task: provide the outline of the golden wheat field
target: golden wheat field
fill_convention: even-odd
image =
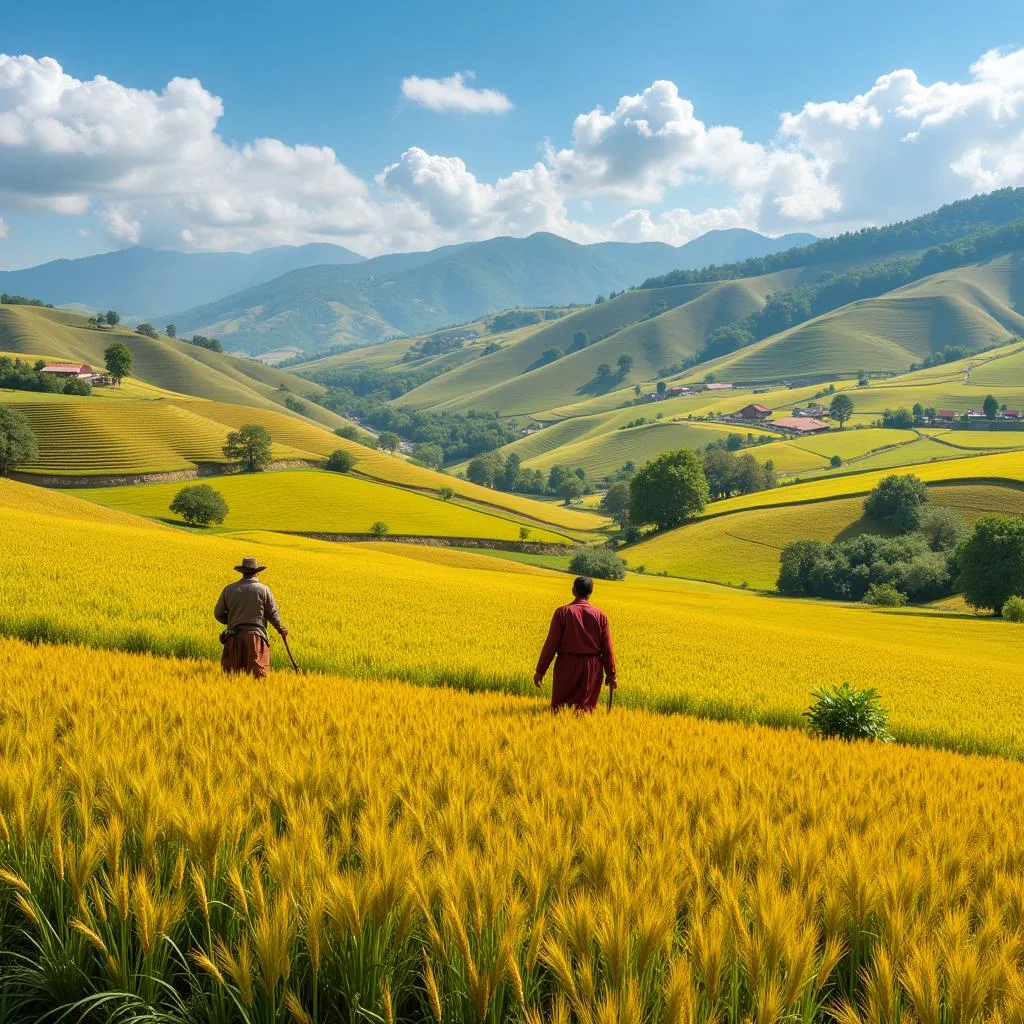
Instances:
[[[0,900],[4,943],[14,962],[0,977],[5,1020],[157,1020],[168,1022],[382,1021],[637,1024],[703,1021],[1011,1021],[1024,1014],[1024,809],[1024,766],[933,751],[813,740],[800,733],[623,711],[589,717],[551,716],[520,699],[317,676],[257,686],[195,663],[3,640],[0,649],[5,708],[0,724]]]
[[[308,667],[367,678],[399,678],[419,683],[532,694],[531,674],[553,607],[568,600],[569,577],[551,572],[528,574],[474,566],[434,564],[387,550],[304,541],[197,536],[26,485],[0,481],[0,631],[25,638],[211,659],[220,651],[211,607],[242,555],[255,554],[270,567],[263,578],[276,590],[297,656]],[[845,681],[879,688],[900,739],[1024,757],[1024,697],[1018,684],[1020,627],[1008,622],[775,599],[684,581],[632,577],[628,582],[599,584],[595,599],[611,618],[623,682],[619,697],[625,705],[725,718],[797,725],[815,686]],[[280,668],[288,663],[279,645],[274,645],[274,663]]]

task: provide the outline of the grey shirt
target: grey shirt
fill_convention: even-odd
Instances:
[[[215,619],[230,628],[249,628],[257,630],[266,638],[268,621],[280,632],[284,628],[276,601],[271,590],[256,577],[242,579],[225,587],[221,594],[214,611]]]

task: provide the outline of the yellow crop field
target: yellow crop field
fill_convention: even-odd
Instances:
[[[884,1020],[893,1007],[912,1020],[1013,1020],[1024,1011],[1020,940],[1024,902],[1018,835],[1024,826],[1024,766],[939,752],[817,741],[796,733],[620,712],[588,719],[548,715],[523,700],[316,676],[258,688],[195,663],[0,641],[5,713],[0,723],[0,903],[4,919],[2,995],[10,1020],[85,1019],[88,1008],[173,1020],[329,1022],[356,1019],[488,1024],[584,1021],[667,1024],[704,1020]]]
[[[404,535],[519,540],[520,524],[514,521],[415,492],[341,474],[318,470],[305,470],[222,476],[212,483],[228,504],[229,512],[224,524],[227,529],[330,533],[369,533],[374,522],[384,521],[392,534]],[[106,506],[144,516],[174,520],[168,506],[182,486],[181,482],[101,488],[79,491],[78,495]],[[556,543],[567,542],[563,537],[537,527],[530,531],[530,539]]]
[[[933,435],[945,444],[966,449],[1010,449],[1024,447],[1024,431],[1006,430],[944,430]]]
[[[867,532],[883,532],[877,525],[863,520],[863,495],[796,505],[781,505],[714,516],[650,538],[624,551],[631,567],[644,566],[646,572],[664,572],[681,577],[762,589],[774,589],[779,570],[779,556],[783,547],[795,540],[835,541]],[[1024,515],[1024,490],[1006,487],[978,485],[938,486],[929,489],[931,504],[951,508],[969,525],[988,512]]]
[[[252,553],[264,560],[303,665],[370,678],[400,678],[420,683],[534,693],[529,677],[553,607],[567,599],[568,577],[555,574],[529,575],[424,563],[350,545],[293,546],[195,534],[141,521],[134,527],[105,519],[112,514],[65,495],[45,495],[47,507],[40,510],[32,487],[0,480],[0,631],[26,638],[210,658],[219,651],[211,605],[241,556]],[[597,602],[610,614],[620,658],[622,704],[721,717],[797,723],[814,684],[849,679],[879,687],[900,737],[950,746],[1024,756],[1024,708],[1017,685],[1020,629],[1004,621],[955,619],[920,613],[895,615],[823,603],[776,600],[699,584],[642,578],[598,585]],[[39,551],[79,552],[74,558],[39,558]]]
[[[834,455],[838,455],[844,460],[860,457],[879,449],[914,441],[917,436],[912,431],[883,428],[847,429],[840,430],[834,429],[825,434],[797,439],[792,442],[794,446],[829,458]]]

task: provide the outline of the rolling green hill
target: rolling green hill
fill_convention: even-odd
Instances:
[[[469,321],[506,308],[562,305],[592,301],[598,295],[630,287],[647,276],[681,266],[699,266],[719,255],[727,259],[738,250],[776,251],[794,244],[792,239],[717,233],[687,256],[687,246],[676,248],[660,243],[602,243],[582,246],[555,235],[540,233],[524,238],[505,237],[441,248],[434,252],[381,257],[352,266],[308,267],[173,316],[180,330],[217,335],[231,347],[256,352],[293,345],[312,353],[338,344],[374,342],[397,334],[416,335],[447,325]]]

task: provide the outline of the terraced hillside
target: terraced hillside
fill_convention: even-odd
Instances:
[[[351,534],[369,534],[374,523],[383,520],[394,535],[500,540],[520,540],[520,521],[381,483],[323,471],[309,470],[221,477],[214,484],[230,506],[224,529]],[[151,484],[77,491],[77,495],[111,508],[149,517],[175,521],[168,508],[181,484]],[[551,543],[568,543],[568,538],[538,527],[531,530],[529,540]]]
[[[863,520],[863,495],[810,503],[736,512],[699,521],[639,543],[624,552],[632,569],[643,565],[645,571],[766,590],[774,589],[779,570],[779,557],[784,545],[797,540],[818,540],[824,542],[846,539],[865,532],[882,533],[878,525]],[[938,485],[930,487],[931,504],[954,509],[968,525],[985,513],[1024,514],[1024,489],[989,485]]]

